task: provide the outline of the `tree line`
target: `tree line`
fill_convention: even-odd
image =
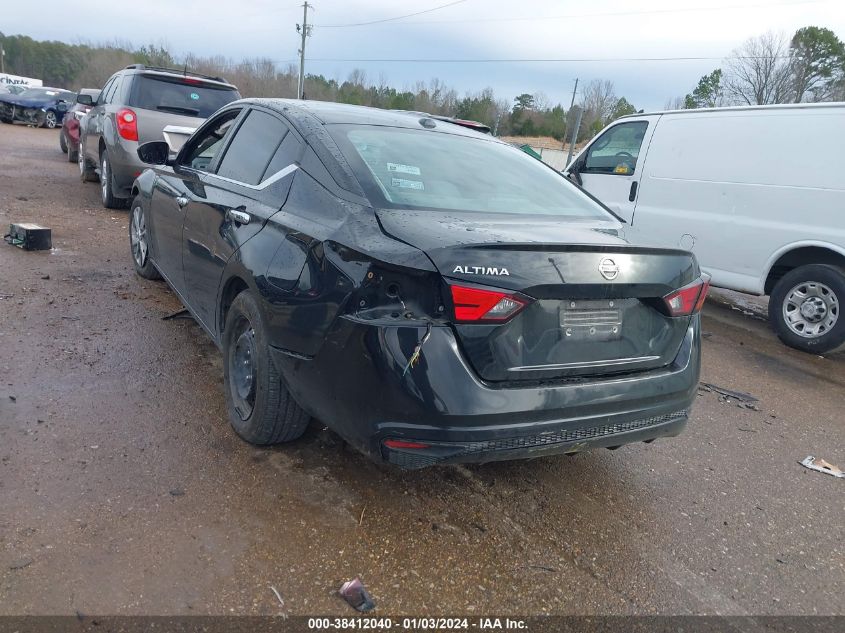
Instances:
[[[225,78],[236,85],[244,96],[293,98],[297,95],[298,69],[293,65],[280,67],[270,59],[262,58],[235,60],[221,56],[204,57],[189,53],[180,57],[170,52],[166,46],[153,44],[136,47],[126,41],[97,45],[35,40],[23,35],[5,36],[0,34],[6,54],[7,71],[15,74],[40,78],[44,85],[72,89],[99,87],[118,69],[133,64],[179,68]],[[496,135],[533,136],[550,136],[562,141],[567,135],[567,126],[574,125],[574,116],[559,103],[553,103],[541,92],[520,94],[511,102],[496,96],[492,88],[462,95],[438,78],[397,89],[382,75],[373,81],[363,70],[355,69],[343,80],[328,78],[320,74],[306,74],[305,92],[306,98],[393,109],[419,111],[480,121],[490,127]],[[593,80],[582,89],[580,106],[584,108],[579,138],[588,138],[616,117],[636,111],[627,99],[616,96],[612,81]]]
[[[813,26],[798,29],[791,39],[770,33],[750,39],[732,53],[721,67],[704,76],[690,93],[666,103],[669,109],[816,101],[845,100],[845,46],[832,30]],[[5,36],[0,33],[8,73],[41,78],[45,85],[73,89],[101,87],[113,72],[132,63],[177,68],[223,77],[237,85],[244,96],[295,98],[299,72],[295,65],[280,67],[268,57],[236,60],[221,56],[176,55],[161,43],[139,46],[120,41],[104,44],[72,44],[56,41],[38,41],[23,35]],[[489,126],[497,136],[549,136],[561,140],[570,136],[578,108],[567,111],[561,103],[553,103],[543,92],[519,94],[512,102],[496,96],[492,88],[462,95],[438,78],[397,89],[382,75],[375,80],[357,68],[343,80],[308,73],[305,82],[306,98],[393,109],[410,110],[477,120]],[[596,79],[582,85],[578,105],[582,113],[578,141],[588,139],[613,120],[638,110],[623,96],[618,96],[612,81]]]

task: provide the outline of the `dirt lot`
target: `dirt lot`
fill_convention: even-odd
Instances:
[[[366,461],[315,420],[304,438],[288,446],[262,450],[245,444],[230,430],[225,415],[220,354],[192,321],[161,321],[181,306],[165,285],[136,278],[129,259],[126,212],[102,209],[96,185],[80,183],[76,167],[58,150],[58,132],[0,124],[0,225],[29,220],[52,227],[54,251],[28,253],[0,243],[0,614],[278,614],[282,608],[269,586],[279,589],[288,613],[354,614],[334,593],[342,582],[360,573],[383,614],[603,614],[608,613],[845,614],[845,481],[803,469],[797,462],[811,453],[845,466],[845,423],[842,416],[845,352],[818,358],[782,347],[754,312],[727,296],[706,306],[703,380],[759,396],[759,412],[702,391],[687,432],[677,439],[528,462],[440,468],[408,473]]]

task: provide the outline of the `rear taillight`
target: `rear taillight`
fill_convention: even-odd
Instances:
[[[131,141],[138,141],[137,118],[136,114],[131,109],[123,108],[116,113],[116,124],[118,132],[121,138]]]
[[[451,292],[454,308],[454,316],[457,321],[468,322],[503,322],[511,318],[528,305],[528,301],[513,294],[496,290],[490,290],[452,285]]]
[[[709,289],[710,276],[705,274],[692,283],[663,297],[663,300],[669,312],[670,316],[688,316],[699,312],[702,308]]]

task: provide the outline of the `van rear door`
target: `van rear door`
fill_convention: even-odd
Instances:
[[[577,157],[568,171],[577,171],[580,177],[582,187],[598,199],[630,224],[633,218],[642,168],[653,131],[659,117],[647,117],[625,118],[607,128],[586,147]]]

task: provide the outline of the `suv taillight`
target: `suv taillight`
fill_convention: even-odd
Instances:
[[[116,122],[118,133],[122,139],[132,141],[138,141],[137,117],[133,110],[126,108],[121,108],[116,114]]]
[[[710,276],[706,274],[701,274],[703,275],[690,284],[663,297],[663,300],[669,312],[670,316],[688,316],[699,312],[702,308],[708,293],[710,281]]]
[[[521,311],[529,302],[524,297],[518,297],[514,294],[497,290],[491,290],[455,285],[450,286],[454,310],[455,320],[463,322],[505,322]]]

